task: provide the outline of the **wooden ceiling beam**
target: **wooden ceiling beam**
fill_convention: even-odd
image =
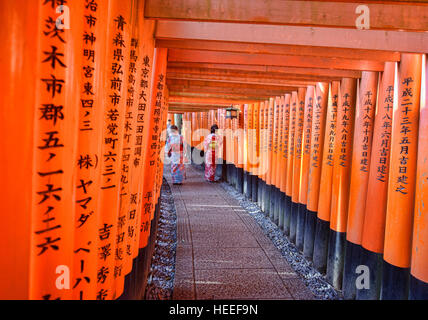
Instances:
[[[189,112],[199,112],[201,111],[206,112],[213,109],[203,109],[185,108],[177,108],[173,107],[173,108],[167,110],[172,113],[181,114]]]
[[[292,67],[270,66],[248,65],[224,64],[201,63],[179,62],[169,62],[167,67],[181,69],[203,69],[208,70],[212,69],[217,70],[244,72],[251,72],[268,73],[271,75],[276,75],[281,76],[281,74],[286,74],[305,75],[325,77],[340,78],[346,77],[353,78],[361,78],[361,71],[355,70],[340,70],[330,69],[312,68]]]
[[[205,50],[225,52],[232,52],[258,54],[296,55],[337,58],[363,60],[386,61],[400,61],[400,53],[396,52],[376,50],[369,50],[342,48],[329,48],[317,46],[309,46],[287,45],[254,43],[199,40],[188,40],[156,39],[155,46],[159,48],[178,49],[201,50]]]
[[[170,111],[175,109],[179,109],[184,110],[184,109],[188,110],[199,111],[209,110],[230,107],[230,103],[229,105],[208,104],[186,104],[184,103],[180,104],[174,103],[170,103],[168,106],[168,110]]]
[[[174,79],[167,79],[167,85],[170,91],[174,86],[187,87],[195,87],[206,88],[213,87],[218,88],[225,89],[226,92],[230,92],[228,90],[235,88],[238,89],[252,89],[267,90],[284,91],[297,90],[298,87],[294,86],[265,85],[246,83],[232,83],[217,81],[190,80]]]
[[[180,92],[184,94],[188,93],[195,94],[204,94],[237,95],[251,95],[260,97],[265,99],[274,96],[279,96],[297,89],[298,88],[288,88],[290,90],[285,90],[286,88],[283,88],[279,90],[271,89],[268,87],[262,89],[256,88],[244,88],[228,87],[230,88],[219,87],[195,86],[193,85],[191,86],[173,85],[169,84],[168,89],[172,92]]]
[[[240,104],[251,103],[254,101],[250,99],[242,100],[232,100],[225,98],[213,97],[215,98],[205,97],[200,97],[178,96],[173,96],[169,95],[168,99],[168,103],[179,104],[177,103],[184,104],[205,104],[212,105],[210,104],[219,105],[230,106],[230,105],[235,103]]]
[[[230,106],[214,105],[202,105],[184,104],[169,104],[168,109],[168,110],[173,109],[184,109],[203,110],[208,110],[213,109],[226,108]]]
[[[316,85],[317,81],[297,80],[262,78],[237,77],[209,75],[203,75],[203,76],[188,74],[173,74],[169,73],[171,74],[167,74],[167,79],[178,80],[193,80],[200,81],[219,82],[233,84],[249,84],[266,85],[287,86],[304,87],[310,85]]]
[[[222,103],[202,103],[204,102],[199,103],[193,102],[194,103],[188,102],[170,102],[169,105],[177,107],[184,106],[188,107],[203,108],[214,108],[212,107],[221,108],[226,108],[231,106],[233,104],[231,103],[226,104]]]
[[[171,107],[171,108],[167,110],[172,113],[177,113],[194,112],[201,112],[201,111],[205,112],[213,109],[209,109],[191,108],[187,108],[175,107]]]
[[[212,0],[208,1],[192,0],[146,0],[144,16],[148,19],[156,19],[201,21],[246,23],[322,27],[356,28],[356,20],[359,15],[355,11],[362,2],[350,1],[327,1],[295,0],[251,0]],[[370,28],[374,30],[393,30],[416,31],[425,31],[428,24],[428,6],[423,3],[409,5],[401,2],[391,3],[390,1],[383,3],[379,1],[374,3],[365,3],[370,12]]]
[[[239,64],[244,65],[261,65],[297,67],[353,70],[368,71],[381,71],[385,68],[382,62],[366,60],[358,60],[320,57],[298,56],[276,55],[254,54],[223,52],[207,51],[194,50],[176,49],[169,50],[168,59],[169,62],[191,62],[214,63]]]
[[[264,100],[270,95],[264,95],[262,96],[258,95],[254,95],[246,94],[248,95],[229,93],[222,93],[218,92],[218,93],[195,92],[173,91],[169,90],[169,97],[187,97],[208,98],[223,99],[231,101],[259,101]]]
[[[312,27],[272,25],[265,25],[236,23],[178,21],[158,21],[155,35],[156,39],[197,40],[205,40],[235,42],[258,43],[307,46],[374,50],[425,53],[428,49],[428,32],[413,32],[370,30],[346,29],[322,27]]]
[[[254,71],[248,71],[216,69],[181,68],[169,67],[167,69],[167,75],[173,78],[180,76],[186,76],[209,77],[213,79],[222,78],[226,79],[233,78],[239,79],[244,78],[251,79],[255,79],[259,81],[287,80],[325,82],[328,82],[341,79],[343,77],[334,77],[314,75],[302,75],[291,73],[270,73]]]

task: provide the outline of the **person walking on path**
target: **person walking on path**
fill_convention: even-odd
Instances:
[[[166,152],[171,161],[171,173],[172,181],[174,185],[181,185],[186,176],[185,164],[184,160],[184,141],[183,136],[179,134],[177,126],[173,125],[170,128],[170,134],[166,142]]]
[[[222,150],[222,140],[220,136],[215,132],[218,130],[218,126],[215,123],[211,128],[211,133],[205,138],[204,143],[205,165],[205,179],[210,182],[216,182],[215,178],[216,168],[216,159],[220,154],[220,150]]]

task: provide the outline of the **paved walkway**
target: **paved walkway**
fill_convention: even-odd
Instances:
[[[165,174],[174,196],[177,213],[177,240],[176,267],[173,300],[185,299],[189,300],[198,299],[313,299],[314,297],[269,239],[262,231],[255,220],[240,206],[237,200],[233,198],[217,183],[209,183],[204,181],[202,172],[188,165],[187,178],[182,186],[172,185],[169,168],[165,166]]]

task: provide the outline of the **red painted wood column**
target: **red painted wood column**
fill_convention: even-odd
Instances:
[[[356,94],[357,80],[349,78],[343,78],[341,83],[340,92],[340,98],[338,106],[337,119],[337,132],[334,151],[333,180],[331,204],[330,234],[329,241],[329,248],[327,264],[327,279],[336,289],[341,289],[342,285],[344,256],[345,240],[347,219],[349,196],[352,148],[356,98]]]
[[[355,299],[357,289],[355,284],[358,274],[356,271],[360,261],[362,232],[367,192],[367,187],[369,176],[374,120],[376,112],[376,103],[378,80],[378,73],[363,71],[359,91],[359,103],[357,103],[355,119],[352,160],[349,203],[348,206],[347,231],[345,249],[344,274],[342,291],[346,299]]]
[[[268,143],[269,135],[268,124],[269,104],[269,100],[263,102],[263,108],[261,109],[261,113],[260,117],[261,121],[261,126],[262,130],[260,140],[261,138],[261,148],[262,170],[261,169],[262,188],[260,193],[261,195],[261,208],[264,213],[267,200],[266,195],[267,184],[266,181],[266,174],[268,171],[269,166],[268,159],[269,154],[268,149]]]
[[[280,190],[282,194],[282,200],[280,203],[280,210],[279,223],[278,225],[281,230],[284,230],[285,224],[286,211],[289,206],[289,203],[286,191],[287,191],[287,170],[289,150],[288,149],[288,142],[290,134],[290,108],[291,94],[286,94],[283,98],[284,107],[283,116],[283,124],[282,145],[280,157],[281,157],[281,168],[279,174],[281,178],[280,186]]]
[[[281,108],[280,99],[279,97],[275,97],[274,100],[273,116],[272,137],[271,165],[270,178],[271,185],[270,196],[269,217],[274,223],[278,223],[278,218],[276,210],[277,207],[278,197],[277,181],[277,177],[276,173],[278,165],[277,161],[278,149],[279,113]]]
[[[410,286],[409,299],[428,300],[428,245],[427,241],[428,237],[428,209],[425,202],[428,198],[428,134],[428,80],[427,82],[428,69],[427,56],[425,55],[422,66],[422,75],[421,88],[422,92],[421,97],[419,129],[418,151],[416,181],[416,190],[413,232],[412,253],[411,265]]]
[[[260,105],[259,101],[253,104],[253,114],[251,127],[250,129],[249,160],[251,168],[250,170],[251,182],[251,198],[253,202],[257,202],[258,194],[258,180],[257,173],[259,169],[260,164],[259,141],[259,119],[260,113],[259,111]]]
[[[283,145],[281,155],[282,162],[280,175],[281,177],[281,185],[280,189],[283,194],[282,199],[280,206],[281,206],[279,220],[279,225],[280,229],[285,231],[285,221],[288,208],[290,207],[289,198],[287,195],[288,163],[288,157],[289,153],[288,146],[288,141],[290,138],[290,114],[291,98],[291,94],[287,93],[284,97],[283,127],[283,136],[282,143]]]
[[[293,172],[292,197],[291,207],[290,226],[290,240],[294,243],[296,243],[297,219],[299,208],[299,197],[301,186],[301,165],[303,145],[304,111],[305,113],[305,102],[306,88],[299,88],[297,93],[296,110],[296,122],[295,126],[294,147]]]
[[[259,109],[259,150],[260,162],[258,170],[258,203],[260,208],[263,208],[264,193],[265,183],[263,176],[265,164],[265,153],[264,149],[265,143],[265,130],[264,123],[265,101],[261,101]]]
[[[247,198],[251,191],[249,183],[249,168],[250,170],[249,163],[249,130],[251,122],[253,105],[251,104],[244,104],[244,130],[243,153],[243,158],[244,162],[243,167],[243,193]]]
[[[278,118],[278,132],[277,153],[276,157],[277,165],[275,174],[276,178],[276,182],[277,200],[275,206],[276,223],[281,230],[283,227],[284,207],[284,203],[285,195],[281,190],[284,177],[282,173],[284,172],[284,162],[283,151],[284,147],[285,115],[285,96],[279,97],[279,102],[280,106]]]
[[[315,88],[314,86],[308,86],[306,92],[305,101],[304,122],[303,126],[302,147],[301,172],[301,184],[299,192],[299,198],[297,219],[296,226],[296,245],[299,250],[303,252],[304,240],[305,225],[307,206],[308,180],[311,146],[311,137],[312,125],[313,111]]]
[[[39,13],[37,21],[32,27],[38,29],[36,51],[32,53],[36,58],[33,68],[34,72],[27,81],[31,84],[35,82],[35,96],[33,101],[34,117],[32,158],[26,160],[32,162],[32,208],[27,213],[31,220],[31,244],[29,280],[29,299],[73,299],[73,282],[68,276],[72,277],[74,273],[73,263],[74,259],[75,205],[76,206],[74,178],[76,171],[76,138],[78,134],[77,120],[81,106],[80,95],[81,89],[81,67],[83,24],[83,4],[73,3],[68,6],[71,22],[75,26],[55,35],[55,23],[50,17],[56,17],[56,6],[50,2],[39,0],[33,14]],[[82,273],[86,272],[85,265],[78,265]],[[57,282],[59,276],[58,271],[65,276]],[[94,245],[90,250],[97,250]],[[109,264],[114,264],[112,258]],[[87,89],[93,90],[89,85]]]
[[[296,123],[297,113],[297,101],[298,97],[297,95],[297,91],[293,91],[291,97],[290,104],[289,129],[288,150],[286,188],[286,205],[284,217],[284,231],[287,236],[291,235],[290,234],[291,212],[292,205],[293,185],[293,168],[295,148],[294,146],[295,142]]]
[[[340,83],[334,80],[330,86],[328,101],[325,136],[324,140],[320,184],[316,227],[315,236],[313,258],[314,267],[325,274],[327,265],[328,243],[330,228],[331,204],[333,180],[334,154],[334,149],[337,132],[337,115],[340,93]]]
[[[263,211],[264,211],[266,215],[270,215],[270,205],[271,201],[272,185],[271,177],[272,169],[273,137],[274,115],[274,98],[270,98],[268,102],[268,106],[265,110],[266,131],[266,153],[267,151],[266,158],[266,172],[265,176],[266,186],[264,193],[265,193],[265,198]]]
[[[139,247],[143,248],[147,245],[150,228],[150,224],[152,213],[154,209],[153,202],[154,193],[153,193],[156,163],[156,152],[158,147],[159,139],[157,135],[160,134],[159,122],[155,120],[160,118],[164,107],[163,100],[165,99],[164,92],[167,58],[167,49],[160,48],[155,50],[153,75],[152,78],[150,105],[148,121],[149,127],[145,145],[147,146],[144,157],[146,166],[146,171],[144,175],[144,182],[142,194],[142,208],[140,228],[141,235],[140,236]]]
[[[418,148],[418,134],[420,103],[422,54],[402,54],[399,68],[397,92],[398,98],[398,105],[394,107],[390,162],[390,175],[388,189],[387,211],[385,233],[383,275],[382,280],[381,299],[407,299],[408,295],[409,275],[411,256],[411,246],[413,226],[415,191],[416,167]]]
[[[73,280],[73,299],[88,300],[93,300],[97,298],[97,287],[96,282],[102,282],[108,276],[99,264],[98,239],[100,211],[100,204],[97,200],[100,193],[102,148],[102,140],[104,121],[105,86],[103,84],[107,73],[103,67],[106,63],[107,37],[106,28],[108,13],[108,1],[100,1],[97,7],[85,6],[80,19],[83,23],[83,47],[80,54],[82,61],[80,99],[78,125],[76,169],[75,190],[76,203],[75,212],[74,265]],[[85,52],[94,52],[93,57],[85,56]]]
[[[244,147],[243,149],[244,143],[244,105],[242,104],[238,106],[240,110],[237,119],[235,119],[236,123],[236,127],[235,131],[236,135],[236,144],[235,153],[237,161],[237,188],[238,192],[243,193],[243,176],[244,168],[243,170],[244,164]]]
[[[1,75],[0,82],[3,93],[0,97],[0,145],[0,162],[1,166],[0,177],[3,187],[0,196],[0,210],[3,214],[0,230],[2,237],[2,244],[0,248],[2,259],[0,266],[0,300],[11,299],[24,300],[29,298],[30,250],[38,249],[30,245],[31,233],[31,221],[29,217],[31,210],[32,184],[32,176],[33,136],[34,117],[40,118],[42,114],[39,109],[43,106],[35,106],[36,82],[35,64],[39,61],[35,52],[39,51],[38,43],[40,35],[37,25],[40,19],[40,1],[17,0],[17,1],[0,1],[0,17],[5,26],[0,31],[2,42],[0,49],[0,69]]]
[[[379,97],[377,105],[377,112],[375,117],[369,175],[368,179],[366,203],[361,239],[362,250],[361,254],[360,263],[368,266],[371,273],[370,280],[370,289],[365,289],[357,290],[356,299],[366,299],[377,300],[380,295],[382,258],[384,243],[384,237],[388,182],[389,172],[389,164],[394,95],[394,83],[396,63],[392,62],[386,62],[381,79],[381,83],[379,89]]]
[[[105,68],[106,75],[103,83],[105,87],[103,116],[104,120],[102,128],[102,147],[100,160],[101,170],[101,183],[99,195],[101,217],[98,228],[99,240],[98,249],[99,257],[98,274],[106,275],[104,280],[97,282],[97,299],[101,300],[117,298],[115,291],[116,287],[115,280],[121,272],[116,267],[116,262],[119,258],[119,247],[117,241],[120,204],[120,194],[121,164],[124,140],[124,130],[126,111],[127,80],[129,73],[131,38],[132,13],[131,3],[124,4],[119,1],[109,1],[108,32],[106,37],[107,45],[107,56]]]
[[[306,258],[312,260],[314,248],[314,245],[318,206],[318,201],[320,190],[322,161],[323,157],[324,136],[326,131],[326,120],[329,84],[320,82],[316,84],[313,109],[311,134],[310,157],[308,171],[307,196],[307,206],[305,227],[304,240],[304,246],[303,251]]]

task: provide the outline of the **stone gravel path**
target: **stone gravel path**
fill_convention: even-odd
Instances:
[[[164,174],[170,184],[176,207],[177,221],[177,245],[173,296],[174,300],[213,299],[277,299],[284,300],[315,299],[315,297],[298,275],[290,266],[272,242],[264,233],[252,216],[240,205],[238,200],[232,197],[220,184],[205,182],[203,178],[203,173],[191,166],[187,167],[187,179],[182,186],[173,185],[169,173],[169,167],[165,167]]]

